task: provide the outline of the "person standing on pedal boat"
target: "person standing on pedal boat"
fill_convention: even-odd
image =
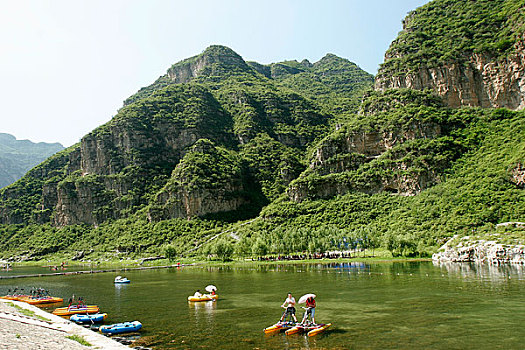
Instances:
[[[306,308],[301,324],[305,324],[307,320],[309,315],[311,316],[311,320],[312,324],[315,324],[315,312],[316,302],[314,298],[315,297],[309,297],[306,301]]]
[[[296,302],[294,297],[289,292],[287,297],[281,306],[284,309],[286,304],[286,309],[283,314],[280,320],[280,323],[284,321],[288,315],[292,316],[295,322],[297,322],[297,319],[295,315],[296,311],[295,306]]]

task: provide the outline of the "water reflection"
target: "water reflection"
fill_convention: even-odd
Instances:
[[[500,282],[514,278],[520,280],[525,280],[525,266],[516,264],[500,265],[473,263],[442,262],[433,261],[433,265],[439,268],[442,272],[446,272],[450,275],[459,275],[466,278],[488,280],[495,282]]]
[[[208,327],[212,326],[214,322],[215,312],[217,308],[217,303],[219,303],[215,301],[199,302],[189,302],[188,303],[190,318],[194,319],[196,326],[204,326]],[[206,325],[200,324],[204,321]]]

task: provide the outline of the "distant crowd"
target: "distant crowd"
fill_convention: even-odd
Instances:
[[[258,257],[256,261],[277,261],[294,260],[298,260],[329,259],[352,258],[352,253],[348,251],[346,252],[330,252],[309,254],[289,255],[268,256],[262,257]],[[256,260],[253,257],[252,260]]]

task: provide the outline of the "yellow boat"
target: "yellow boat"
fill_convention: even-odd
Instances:
[[[293,327],[294,325],[294,323],[290,322],[279,322],[267,328],[266,328],[263,330],[265,334],[275,333],[276,332],[285,331]]]
[[[23,297],[25,298],[20,298],[17,300],[33,305],[43,304],[54,303],[63,302],[63,299],[58,297],[49,297],[39,298],[27,297]]]
[[[304,328],[300,326],[296,326],[294,327],[293,327],[285,331],[285,334],[288,335],[295,334],[302,331]]]
[[[75,306],[68,307],[64,307],[55,309],[52,313],[59,316],[66,316],[76,314],[89,314],[98,313],[99,311],[99,307],[95,305],[91,305],[78,307],[77,305],[73,305]]]
[[[286,336],[287,335],[291,335],[293,334],[306,332],[308,336],[313,336],[318,334],[324,331],[332,325],[330,322],[329,324],[307,325],[298,325],[285,331]]]
[[[17,301],[22,297],[29,297],[27,296],[14,296],[6,295],[8,296],[4,296],[0,297],[0,299],[10,300],[14,300]]]
[[[213,295],[207,294],[205,294],[199,297],[193,296],[188,296],[188,301],[193,302],[199,302],[216,300],[218,299],[218,295],[217,294]]]
[[[318,328],[316,328],[312,330],[307,333],[308,336],[314,336],[324,331],[332,325],[332,323],[328,323],[330,324],[326,324]]]

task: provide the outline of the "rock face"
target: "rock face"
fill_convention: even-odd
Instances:
[[[297,180],[292,182],[287,192],[290,199],[299,202],[306,199],[327,198],[355,191],[371,194],[385,191],[394,194],[409,196],[415,195],[439,182],[441,173],[455,156],[456,146],[443,132],[442,121],[428,119],[419,111],[422,104],[430,110],[440,109],[442,104],[428,93],[408,90],[398,90],[385,93],[377,92],[372,93],[363,101],[360,116],[363,120],[343,126],[320,142],[311,154],[309,167]],[[444,157],[435,157],[446,150],[448,155]]]
[[[463,237],[459,243],[453,247],[450,242],[458,238],[455,236],[439,249],[438,253],[433,254],[432,259],[436,262],[471,262],[495,264],[495,265],[511,263],[525,265],[525,245],[519,244],[501,244],[494,240],[471,240],[470,237]]]
[[[241,70],[247,72],[251,71],[247,63],[234,51],[226,47],[217,45],[213,45],[206,49],[202,54],[185,60],[176,64],[169,69],[167,73],[167,76],[172,83],[186,83],[195,78],[201,75],[218,75],[230,71]]]
[[[171,179],[157,195],[154,204],[148,211],[148,220],[154,221],[173,218],[190,218],[203,215],[234,211],[249,203],[249,199],[245,195],[244,182],[241,165],[236,158],[225,150],[217,149],[212,142],[208,140],[200,139],[190,150],[173,171]]]
[[[496,0],[489,2],[455,2],[444,0],[439,0],[427,4],[409,14],[403,22],[403,29],[385,54],[385,60],[378,72],[375,82],[375,89],[380,90],[404,88],[420,90],[429,89],[442,98],[447,106],[455,108],[464,106],[504,108],[519,110],[525,108],[525,36],[523,32],[523,3],[518,0]],[[474,17],[477,24],[472,24]]]
[[[438,95],[442,97],[444,102],[447,106],[455,108],[464,106],[504,108],[519,110],[525,108],[525,45],[522,39],[517,45],[516,52],[509,57],[499,60],[488,55],[474,54],[464,62],[452,62],[436,67],[423,67],[414,72],[410,72],[402,75],[383,75],[379,71],[375,84],[376,90],[384,90],[394,88],[406,88],[420,90],[431,89]],[[385,57],[386,61],[390,57]]]
[[[518,187],[523,188],[525,187],[525,168],[521,163],[517,163],[515,167],[510,171],[511,179],[511,181],[517,185]]]
[[[394,148],[406,142],[422,139],[435,139],[441,135],[441,129],[439,125],[432,123],[422,123],[416,122],[403,129],[394,129],[386,131],[368,131],[362,130],[352,131],[340,138],[327,138],[315,150],[306,175],[291,184],[288,190],[288,197],[297,202],[310,198],[328,198],[354,191],[371,194],[385,191],[401,195],[415,195],[439,181],[439,172],[435,170],[437,164],[428,164],[427,168],[421,171],[410,171],[414,164],[410,159],[398,161],[406,155],[404,151],[396,152]],[[349,175],[363,167],[376,167],[385,175],[379,176],[369,176],[365,179]],[[308,179],[308,175],[313,173],[321,177],[314,179]],[[387,161],[378,166],[378,161],[385,157]]]

